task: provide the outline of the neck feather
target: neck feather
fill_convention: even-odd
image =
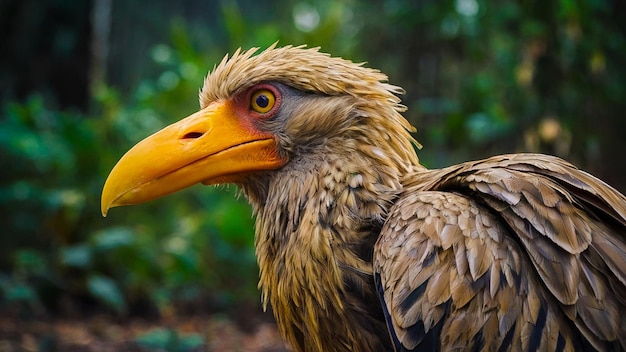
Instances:
[[[369,337],[359,335],[379,334],[384,325],[364,327],[368,332],[354,323],[356,311],[367,311],[359,306],[377,304],[372,275],[372,249],[389,208],[401,190],[400,178],[406,167],[393,162],[393,158],[377,147],[361,143],[344,143],[330,143],[303,157],[291,160],[289,164],[270,178],[267,185],[268,198],[256,204],[256,247],[260,270],[260,286],[264,305],[271,304],[275,313],[282,334],[295,346],[316,346],[323,350],[324,338],[338,339],[337,326],[345,327],[346,346],[362,344],[369,349],[379,345]],[[362,302],[356,302],[345,297],[357,294]],[[251,195],[250,200],[261,198]],[[334,321],[333,325],[324,322]],[[338,324],[343,319],[346,323]]]

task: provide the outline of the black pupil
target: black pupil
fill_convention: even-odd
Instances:
[[[257,96],[255,101],[258,107],[265,108],[269,105],[270,100],[268,96],[264,94],[260,94],[262,95]]]

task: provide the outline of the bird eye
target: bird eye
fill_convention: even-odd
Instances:
[[[275,96],[270,90],[266,89],[261,89],[252,94],[250,103],[252,108],[255,112],[263,114],[269,112],[274,107],[276,100]]]

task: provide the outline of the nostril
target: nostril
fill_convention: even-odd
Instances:
[[[182,136],[182,139],[196,139],[201,137],[204,133],[200,132],[189,132]]]

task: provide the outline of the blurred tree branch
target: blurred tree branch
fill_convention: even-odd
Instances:
[[[112,0],[93,0],[93,6],[91,12],[92,35],[91,38],[91,56],[89,82],[89,88],[90,96],[94,97],[98,94],[98,90],[106,85],[107,69],[109,50],[109,41],[111,21],[112,4]]]

